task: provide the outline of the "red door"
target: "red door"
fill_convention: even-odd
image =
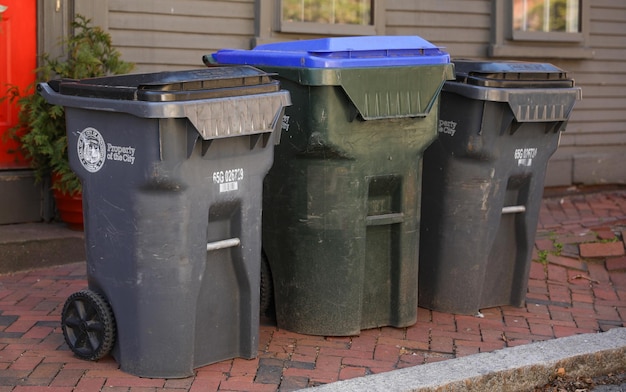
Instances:
[[[7,85],[17,85],[22,92],[33,82],[36,65],[37,48],[36,43],[36,0],[0,0],[0,5],[7,7],[0,15],[0,96],[6,96]],[[7,138],[7,131],[16,124],[18,109],[16,105],[12,105],[8,100],[2,100],[0,104],[0,170],[5,169],[24,168],[29,166],[21,155],[9,152],[17,148],[17,144],[12,140]]]

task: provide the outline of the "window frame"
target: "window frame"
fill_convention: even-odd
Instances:
[[[581,0],[580,11],[580,33],[554,32],[540,32],[516,31],[513,27],[513,2],[509,0],[495,0],[494,4],[492,40],[488,50],[489,57],[563,58],[568,59],[587,59],[593,57],[593,52],[589,45],[590,15],[590,0]]]
[[[255,4],[256,8],[257,22],[257,35],[252,43],[255,45],[289,39],[295,39],[304,36],[337,36],[384,35],[385,31],[385,0],[372,0],[372,10],[373,24],[367,25],[333,24],[310,22],[286,22],[282,20],[281,0],[256,0]]]

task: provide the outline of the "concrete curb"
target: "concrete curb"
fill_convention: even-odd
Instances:
[[[558,368],[564,368],[568,376],[595,376],[626,370],[626,328],[616,328],[603,333],[578,335],[535,343],[428,364],[328,384],[305,390],[312,392],[401,391],[405,392],[478,391],[496,390],[517,391],[531,391],[534,387],[548,384]]]

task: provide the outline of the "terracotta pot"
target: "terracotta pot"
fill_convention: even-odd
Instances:
[[[53,195],[55,199],[56,207],[62,221],[66,223],[70,229],[82,231],[84,229],[83,220],[82,192],[77,192],[70,194],[65,193],[53,188]],[[53,185],[57,176],[53,173],[52,178]]]
[[[70,229],[75,230],[84,230],[83,221],[82,193],[77,193],[70,195],[61,192],[57,190],[53,190],[54,198],[55,196],[56,207],[59,213],[61,220],[67,224]]]

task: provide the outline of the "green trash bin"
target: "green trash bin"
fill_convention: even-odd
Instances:
[[[277,75],[282,87],[290,91],[294,105],[286,110],[280,145],[276,146],[274,164],[264,182],[263,227],[263,247],[272,275],[277,325],[281,328],[300,333],[337,336],[356,335],[363,329],[383,326],[404,327],[415,323],[417,315],[417,279],[422,152],[436,139],[439,93],[445,81],[454,77],[448,54],[419,37],[391,37],[377,36],[322,39],[263,45],[251,50],[222,50],[212,55],[212,61],[221,64],[250,64]]]

